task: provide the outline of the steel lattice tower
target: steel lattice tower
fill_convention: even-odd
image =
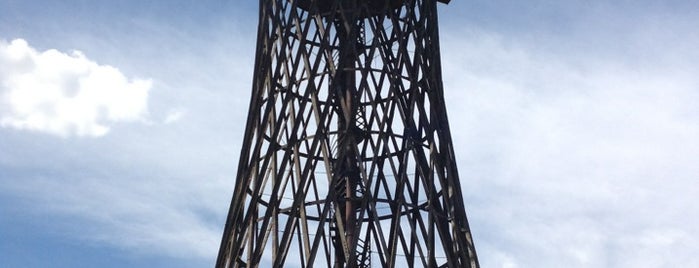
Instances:
[[[250,107],[234,191],[216,267],[479,267],[465,211],[444,102],[440,62],[437,17],[437,0],[260,0],[258,40]]]

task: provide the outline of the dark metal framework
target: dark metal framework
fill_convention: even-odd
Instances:
[[[216,267],[479,267],[465,211],[444,103],[439,51],[436,0],[261,0],[258,39],[251,102],[233,197],[217,261]]]

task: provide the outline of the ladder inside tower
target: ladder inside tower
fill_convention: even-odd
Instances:
[[[332,190],[336,199],[334,213],[342,213],[331,217],[337,220],[331,225],[330,229],[335,255],[335,267],[371,267],[371,241],[368,235],[362,240],[359,226],[363,221],[356,216],[361,212],[361,200],[365,197],[366,189],[361,176],[360,166],[362,162],[362,158],[358,150],[358,145],[366,138],[367,128],[364,109],[360,105],[360,93],[356,85],[356,59],[363,47],[365,37],[363,19],[357,17],[347,16],[353,22],[336,21],[337,33],[340,37],[340,45],[338,49],[337,70],[333,77],[333,82],[331,88],[335,97],[336,112],[338,117],[337,145],[334,155]],[[339,224],[343,226],[344,232],[340,232]]]

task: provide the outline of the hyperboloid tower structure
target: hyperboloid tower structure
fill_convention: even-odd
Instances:
[[[479,267],[465,211],[443,96],[437,21],[437,3],[449,0],[260,0],[258,40],[249,113],[233,196],[216,266],[223,267]]]

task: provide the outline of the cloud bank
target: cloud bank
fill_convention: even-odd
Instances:
[[[521,40],[512,40],[494,33],[473,30],[462,36],[444,38],[444,49],[450,57],[444,64],[447,101],[451,121],[464,187],[477,250],[483,267],[697,267],[699,261],[693,253],[699,249],[699,229],[690,223],[699,220],[699,211],[693,204],[699,194],[695,179],[699,169],[695,163],[699,155],[699,110],[695,107],[699,97],[699,82],[692,70],[697,68],[678,60],[670,62],[648,56],[649,66],[626,64],[632,60],[623,55],[599,57],[588,51],[579,51],[579,56],[539,50]]]
[[[148,111],[148,94],[153,82],[146,79],[129,79],[117,68],[106,65],[101,65],[89,59],[79,51],[74,51],[68,54],[52,49],[40,52],[33,48],[23,39],[16,39],[8,43],[0,39],[0,127],[28,130],[52,134],[64,137],[77,136],[99,137],[108,133],[112,124],[120,122],[144,121]]]

